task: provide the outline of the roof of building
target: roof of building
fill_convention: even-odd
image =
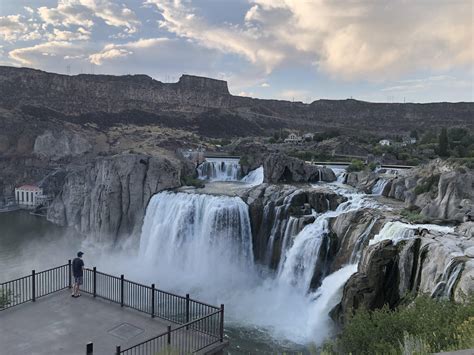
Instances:
[[[17,188],[18,189],[32,191],[39,191],[43,190],[39,187],[35,185],[23,185]]]

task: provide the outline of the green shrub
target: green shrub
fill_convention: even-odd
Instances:
[[[472,297],[462,305],[446,300],[436,300],[423,296],[417,298],[413,303],[400,306],[396,310],[391,310],[387,307],[374,311],[358,310],[348,322],[339,336],[334,340],[322,347],[326,353],[361,354],[403,354],[411,349],[412,353],[429,353],[470,348],[474,346],[474,303]]]
[[[360,160],[352,160],[351,163],[346,169],[347,172],[354,172],[361,171],[365,169],[365,167],[364,163]]]
[[[378,166],[377,163],[373,162],[372,162],[368,164],[368,168],[372,171],[376,171],[375,170],[377,167]]]
[[[407,219],[409,222],[414,223],[421,223],[423,220],[423,218],[419,210],[411,210],[406,208],[402,210],[401,209],[400,215]]]
[[[181,179],[181,181],[182,185],[187,186],[193,186],[197,188],[201,188],[205,187],[205,185],[202,180],[200,180],[190,176],[183,176]]]
[[[431,191],[433,187],[437,187],[438,183],[439,183],[440,175],[431,175],[426,179],[415,187],[414,191],[416,195],[419,195]]]
[[[2,309],[9,305],[11,301],[11,292],[0,290],[0,309]]]

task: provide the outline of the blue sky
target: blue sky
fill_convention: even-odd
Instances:
[[[338,99],[351,98],[380,102],[401,102],[474,101],[474,86],[473,2],[469,0],[252,0],[202,0],[198,1],[176,0],[0,0],[0,64],[31,67],[59,73],[147,74],[160,81],[177,81],[182,72],[227,80],[231,94],[309,102],[319,99]]]

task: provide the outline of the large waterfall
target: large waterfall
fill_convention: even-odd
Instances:
[[[223,268],[229,267],[245,269],[253,263],[252,242],[249,217],[247,206],[240,198],[183,193],[162,192],[152,197],[147,209],[140,242],[140,256],[143,261],[174,274],[182,274],[203,282],[213,274],[217,274]]]

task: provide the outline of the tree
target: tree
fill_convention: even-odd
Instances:
[[[449,144],[448,140],[447,129],[443,127],[439,135],[438,146],[438,153],[441,157],[445,157],[448,156],[448,144]]]
[[[418,134],[417,130],[412,130],[410,133],[410,137],[413,138],[417,139],[417,141],[419,137]]]

